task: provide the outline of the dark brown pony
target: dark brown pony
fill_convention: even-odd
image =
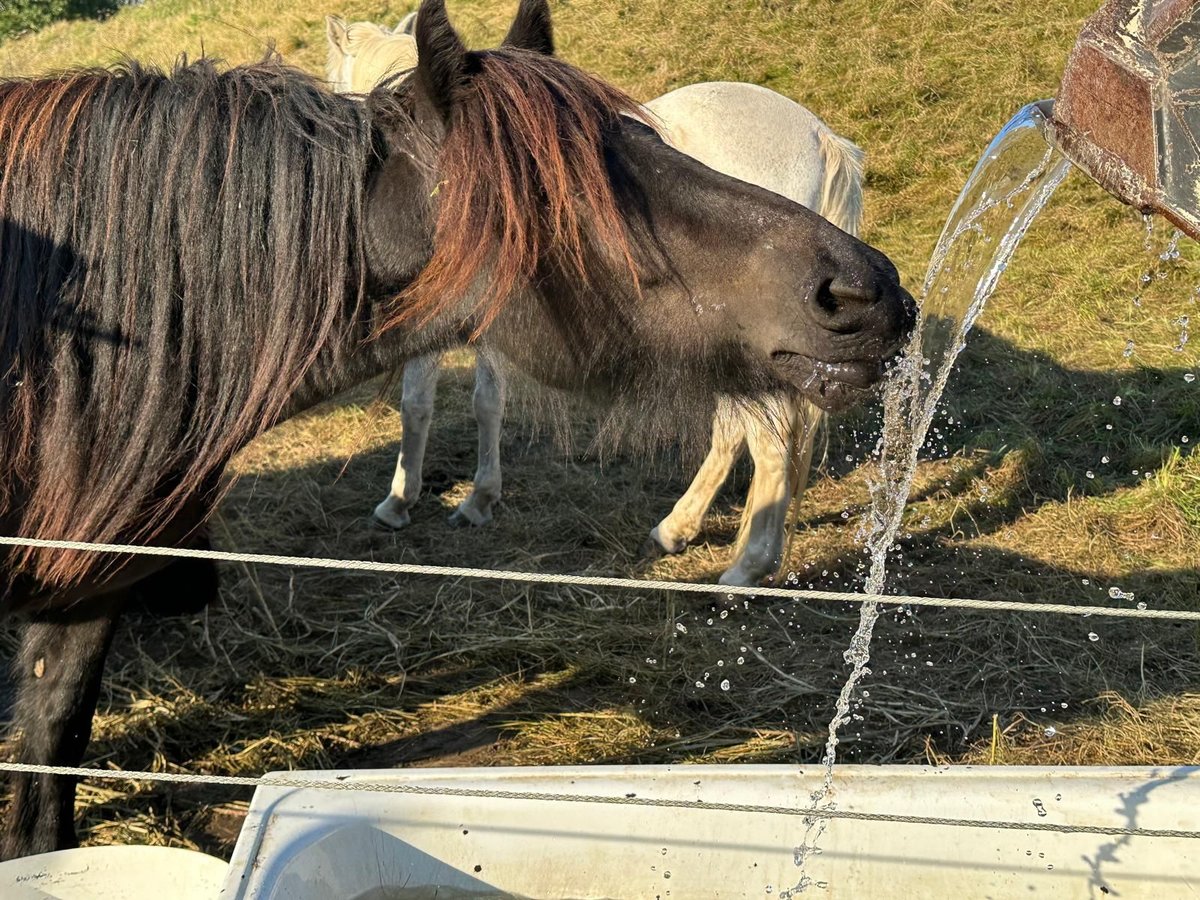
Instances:
[[[0,83],[0,532],[42,538],[205,546],[204,523],[219,495],[221,472],[233,453],[281,418],[401,362],[481,334],[535,378],[644,411],[648,404],[710,421],[713,397],[796,388],[829,408],[847,403],[870,387],[911,323],[911,304],[886,258],[798,205],[715,173],[667,148],[621,93],[541,52],[551,45],[546,0],[525,0],[501,50],[469,53],[447,20],[443,0],[425,0],[417,29],[420,63],[412,79],[376,91],[365,104],[326,93],[313,80],[274,61],[223,71],[208,61],[180,65],[170,74],[135,66]],[[216,591],[216,570],[204,563],[20,549],[0,555],[0,611],[26,620],[15,668],[21,761],[74,765],[85,751],[107,650],[121,613],[135,597],[160,608],[200,608]],[[72,845],[74,782],[68,778],[14,777],[2,853],[13,856]]]

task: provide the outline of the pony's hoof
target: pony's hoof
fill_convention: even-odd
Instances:
[[[411,516],[406,508],[399,507],[397,498],[389,497],[378,505],[374,510],[372,520],[374,524],[393,530],[403,529],[411,524]]]
[[[671,540],[664,538],[661,532],[661,526],[656,526],[651,532],[644,546],[643,554],[656,556],[667,555],[677,555],[682,553],[687,549],[688,543],[686,539],[678,538]]]

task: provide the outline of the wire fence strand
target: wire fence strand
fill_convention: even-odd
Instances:
[[[353,572],[444,577],[655,592],[668,591],[722,596],[728,598],[763,598],[855,603],[873,602],[901,606],[978,610],[997,612],[1022,612],[1079,616],[1102,616],[1131,619],[1200,622],[1200,611],[1184,610],[1128,608],[1009,600],[982,600],[798,589],[783,587],[755,587],[586,575],[530,572],[464,567],[266,554],[155,546],[52,540],[0,535],[0,546],[27,547],[112,554],[210,560],[251,564],[339,570]]]

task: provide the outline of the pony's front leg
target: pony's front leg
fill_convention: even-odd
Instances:
[[[754,465],[754,473],[735,547],[733,564],[720,576],[719,582],[728,585],[754,586],[777,574],[784,561],[788,531],[788,514],[791,502],[807,483],[820,413],[815,407],[786,398],[779,398],[768,405],[764,417],[747,417],[747,440]]]
[[[476,380],[473,398],[473,404],[478,430],[478,462],[471,493],[450,516],[450,524],[483,526],[493,519],[493,507],[500,500],[502,485],[500,454],[500,443],[505,404],[504,385],[496,370],[494,363],[487,353],[481,350],[477,355]]]
[[[402,433],[400,449],[389,495],[375,507],[374,518],[388,527],[399,529],[409,525],[411,521],[409,510],[419,497],[422,483],[422,469],[434,404],[442,354],[431,354],[410,361],[404,368],[401,404]]]
[[[31,764],[80,766],[90,736],[105,660],[127,594],[123,592],[85,599],[75,610],[39,613],[26,625],[14,667],[17,694],[15,724],[19,734],[17,761]],[[15,773],[11,778],[11,800],[4,827],[0,858],[8,859],[76,846],[74,811],[76,778]]]
[[[650,546],[671,554],[681,553],[700,532],[703,519],[745,445],[746,436],[744,424],[738,411],[728,402],[722,402],[714,418],[713,435],[710,450],[689,487],[676,503],[670,513],[650,531]]]

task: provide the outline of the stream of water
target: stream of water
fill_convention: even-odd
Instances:
[[[971,330],[1026,232],[1070,169],[1070,162],[1044,139],[1045,115],[1036,103],[1022,109],[992,141],[959,195],[935,249],[920,294],[920,314],[912,338],[884,387],[884,424],[877,451],[878,467],[870,483],[871,505],[860,535],[870,557],[870,570],[863,590],[871,595],[885,592],[888,556],[895,544],[921,451],[948,378]],[[850,670],[840,692],[825,746],[823,784],[810,798],[814,809],[833,810],[836,805],[831,796],[840,729],[851,720],[851,708],[859,682],[869,674],[870,643],[880,610],[876,601],[862,603],[859,626],[843,656]],[[781,894],[785,899],[817,883],[804,871],[805,861],[820,852],[817,844],[829,820],[816,816],[806,822],[804,841],[795,849],[795,860],[802,873],[796,887]]]

